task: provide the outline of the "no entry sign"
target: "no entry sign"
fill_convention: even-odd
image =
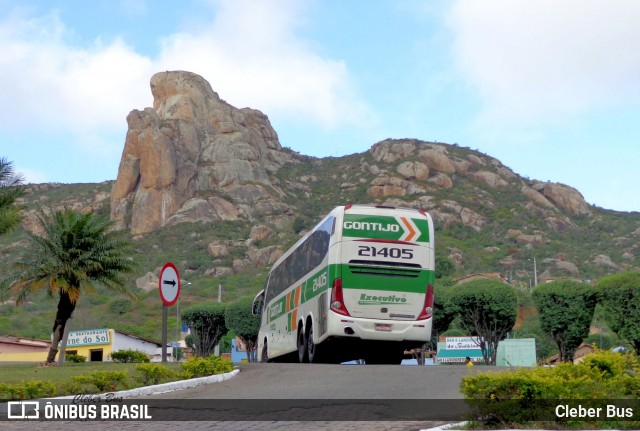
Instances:
[[[160,274],[159,287],[160,297],[165,305],[170,306],[176,302],[179,296],[180,288],[180,281],[177,269],[173,263],[167,262],[163,267]]]

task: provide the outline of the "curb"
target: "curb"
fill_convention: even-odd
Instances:
[[[442,425],[437,427],[425,429],[421,429],[420,431],[449,431],[453,429],[463,429],[463,427],[468,423],[466,422],[459,422],[457,423],[451,423]],[[530,430],[528,431],[532,431],[534,430]]]
[[[115,392],[108,392],[109,396],[125,398],[133,398],[158,394],[195,387],[200,385],[220,382],[231,379],[241,371],[238,368],[228,373],[221,374],[191,379],[148,386],[127,390]],[[77,396],[62,396],[64,397],[46,398],[49,399],[73,399]],[[107,393],[101,394],[93,394],[92,396],[104,399]]]

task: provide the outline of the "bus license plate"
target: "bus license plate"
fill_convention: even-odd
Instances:
[[[375,323],[374,328],[377,331],[381,331],[390,332],[392,329],[392,324],[376,324]]]

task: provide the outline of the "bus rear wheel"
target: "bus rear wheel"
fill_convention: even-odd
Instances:
[[[321,362],[321,356],[318,348],[319,346],[314,343],[313,338],[313,326],[310,321],[307,325],[306,335],[307,349],[308,361],[311,363],[316,363]]]
[[[297,340],[298,358],[300,363],[305,363],[309,362],[308,352],[307,347],[307,339],[305,335],[305,332],[302,326],[298,327]]]

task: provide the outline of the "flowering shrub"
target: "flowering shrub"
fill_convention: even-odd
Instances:
[[[212,354],[209,358],[199,357],[194,357],[190,358],[182,364],[183,371],[192,378],[226,373],[232,371],[234,368],[233,364],[230,360],[221,358]]]

